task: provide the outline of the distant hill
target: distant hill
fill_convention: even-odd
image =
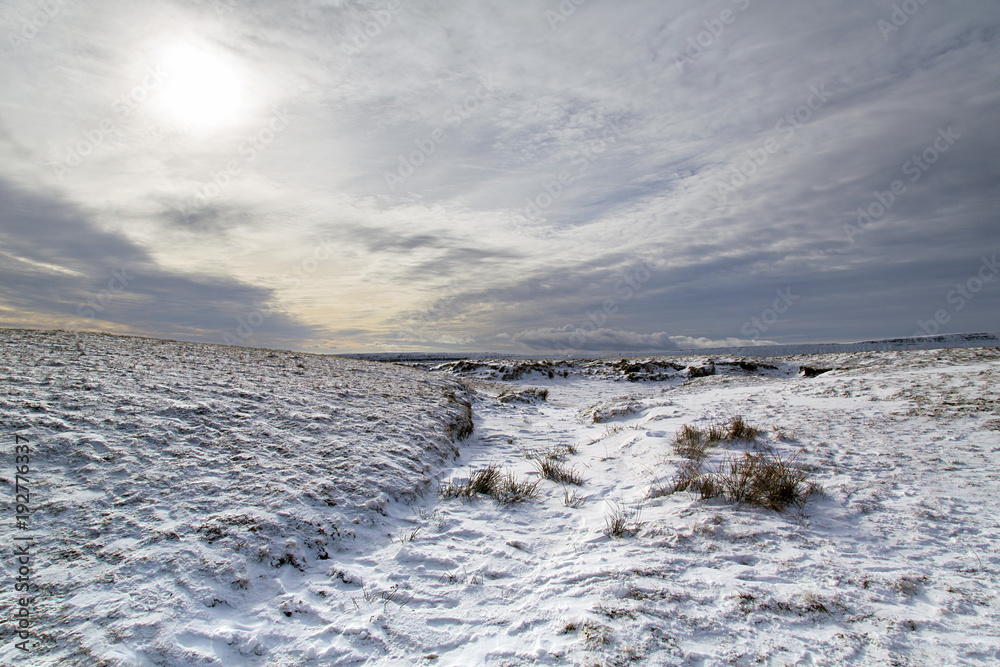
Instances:
[[[571,355],[549,354],[508,354],[492,352],[466,353],[420,353],[416,352],[343,354],[343,357],[392,362],[405,361],[448,361],[462,359],[512,359],[557,358],[643,357],[663,355],[675,356],[694,355],[698,356],[720,355],[772,357],[805,354],[844,353],[870,351],[909,350],[1000,346],[1000,332],[994,333],[970,333],[898,338],[847,343],[817,343],[753,346],[593,353],[582,352]]]

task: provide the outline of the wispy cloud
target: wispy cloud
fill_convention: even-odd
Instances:
[[[928,2],[901,18],[890,1],[774,4],[761,1],[582,3],[565,12],[558,3],[414,3],[397,0],[267,3],[262,0],[179,0],[161,3],[67,0],[27,40],[22,31],[37,4],[9,3],[1,9],[0,166],[4,321],[11,324],[88,326],[221,341],[253,313],[271,309],[246,343],[322,349],[435,348],[557,349],[580,332],[588,349],[659,349],[746,338],[790,342],[910,335],[927,310],[978,265],[983,250],[996,251],[1000,140],[993,128],[1000,106],[997,33],[1000,11],[994,1]],[[954,330],[996,330],[1000,291],[990,285],[948,318]],[[98,316],[82,321],[76,307],[101,292],[124,263],[144,270]],[[229,115],[200,118],[185,92],[234,89]],[[913,182],[903,167],[928,149],[942,127],[962,136]],[[843,230],[899,179],[907,188],[857,236]],[[800,296],[792,309],[770,315],[778,288]],[[207,66],[188,69],[171,56],[180,47]],[[52,242],[42,231],[74,232],[74,243]],[[648,266],[648,278],[632,286],[639,266]],[[317,260],[317,243],[336,250]]]
[[[221,342],[224,332],[236,326],[251,307],[266,307],[274,301],[273,291],[203,271],[174,271],[159,265],[147,251],[121,236],[99,230],[87,215],[72,205],[26,193],[0,180],[0,213],[5,229],[0,259],[0,324],[11,327],[26,324],[17,314],[29,311],[40,325],[70,325],[80,329],[126,331],[149,335]],[[304,325],[293,315],[279,312],[274,314],[268,330],[247,342],[273,346],[300,345],[323,334],[319,327]]]

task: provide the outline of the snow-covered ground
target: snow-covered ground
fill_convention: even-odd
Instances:
[[[229,665],[751,665],[992,665],[1000,662],[1000,471],[1000,350],[988,348],[813,355],[760,360],[686,357],[556,362],[486,361],[440,364],[433,372],[336,358],[83,334],[0,331],[0,432],[12,452],[15,433],[31,439],[37,594],[37,649],[19,658],[10,622],[2,627],[0,659],[16,664]],[[702,426],[740,415],[765,430],[760,441],[807,470],[824,492],[783,513],[701,499],[686,491],[653,498],[679,468],[671,443],[682,424]],[[471,471],[495,463],[524,479],[539,479],[531,454],[555,452],[585,479],[578,488],[540,479],[538,498],[514,505],[439,496],[438,483],[465,480]],[[615,539],[605,534],[607,517],[618,508],[634,515],[636,534]],[[16,601],[9,564],[0,611],[7,620]],[[528,386],[549,389],[547,400],[517,400]],[[10,513],[0,529],[5,550],[16,533]],[[14,464],[12,453],[0,469],[9,496]],[[712,450],[713,461],[746,446],[730,442]],[[465,404],[471,398],[475,429],[465,440]],[[806,378],[802,367],[829,371]]]
[[[0,595],[0,615],[7,622],[16,599],[10,553],[14,536],[36,535],[32,578],[38,585],[34,649],[23,665],[165,664],[298,664],[309,645],[307,628],[319,618],[299,612],[300,599],[317,573],[326,573],[341,553],[360,553],[381,545],[385,530],[384,507],[396,498],[404,504],[436,490],[431,476],[458,453],[457,438],[471,427],[464,387],[453,380],[402,367],[317,356],[99,335],[0,330],[0,436],[4,443],[0,473],[5,503],[14,500],[15,433],[28,439],[30,450],[30,524],[27,531],[16,530],[12,503],[0,525],[6,579]],[[0,626],[0,663],[9,664],[19,657],[11,622]]]

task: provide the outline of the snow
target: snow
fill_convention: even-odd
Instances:
[[[15,432],[31,439],[35,472],[39,645],[29,664],[221,665],[723,665],[992,665],[1000,661],[998,462],[1000,458],[1000,351],[993,348],[848,352],[757,359],[683,356],[617,360],[410,362],[431,370],[340,358],[87,334],[0,330],[0,422],[11,445]],[[824,491],[781,513],[678,493],[651,498],[650,489],[671,480],[681,461],[669,445],[682,424],[705,426],[737,415],[764,429],[761,442],[805,468]],[[541,480],[539,497],[517,504],[439,497],[437,484],[466,479],[472,470],[494,463],[524,479],[539,479],[531,456],[550,451],[585,478],[581,487]],[[615,539],[605,534],[607,516],[617,508],[632,515],[636,534]],[[4,624],[0,660],[23,663]],[[729,442],[712,451],[713,462],[746,446]],[[8,579],[0,613],[10,618],[14,587]],[[465,435],[466,401],[471,401],[476,430]],[[12,545],[12,521],[3,521],[0,535]],[[12,459],[0,471],[10,488]],[[802,366],[827,371],[806,378]]]
[[[301,584],[292,573],[329,565],[336,553],[366,543],[390,502],[411,501],[433,489],[432,472],[458,454],[457,436],[470,426],[465,388],[455,381],[410,369],[327,357],[119,337],[63,333],[48,334],[4,330],[2,336],[0,419],[12,445],[15,432],[29,439],[32,449],[34,514],[31,527],[39,535],[37,577],[40,582],[36,657],[57,664],[119,658],[127,664],[197,664],[202,654],[227,662],[242,654],[261,654],[289,639],[268,629]],[[14,657],[10,623],[2,627],[4,659]],[[13,486],[13,465],[0,469],[3,484]],[[3,522],[4,548],[11,546],[12,520]],[[14,600],[9,595],[1,603],[5,619]]]

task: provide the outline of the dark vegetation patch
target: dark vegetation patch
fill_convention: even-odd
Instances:
[[[800,374],[807,378],[812,378],[831,371],[835,369],[831,368],[823,368],[806,366],[802,365],[799,369]]]
[[[539,480],[518,479],[512,471],[504,473],[497,464],[490,464],[482,468],[473,471],[465,482],[450,482],[441,486],[440,493],[445,498],[453,498],[472,499],[481,495],[490,497],[502,504],[516,504],[537,497]]]
[[[760,446],[756,441],[761,432],[760,428],[749,423],[740,415],[725,422],[712,424],[705,428],[687,424],[681,427],[672,444],[673,452],[683,458],[671,483],[652,487],[650,496],[657,497],[685,491],[699,494],[702,499],[723,498],[731,502],[782,511],[792,504],[801,504],[811,495],[821,493],[821,488],[809,480],[809,473],[795,464],[795,456],[784,458],[766,446]],[[738,441],[750,443],[752,449],[741,454],[728,455],[714,467],[707,464],[709,450],[720,443]]]
[[[499,402],[504,403],[524,403],[528,404],[547,400],[549,393],[548,388],[529,387],[524,389],[507,389],[501,392],[498,398]]]

